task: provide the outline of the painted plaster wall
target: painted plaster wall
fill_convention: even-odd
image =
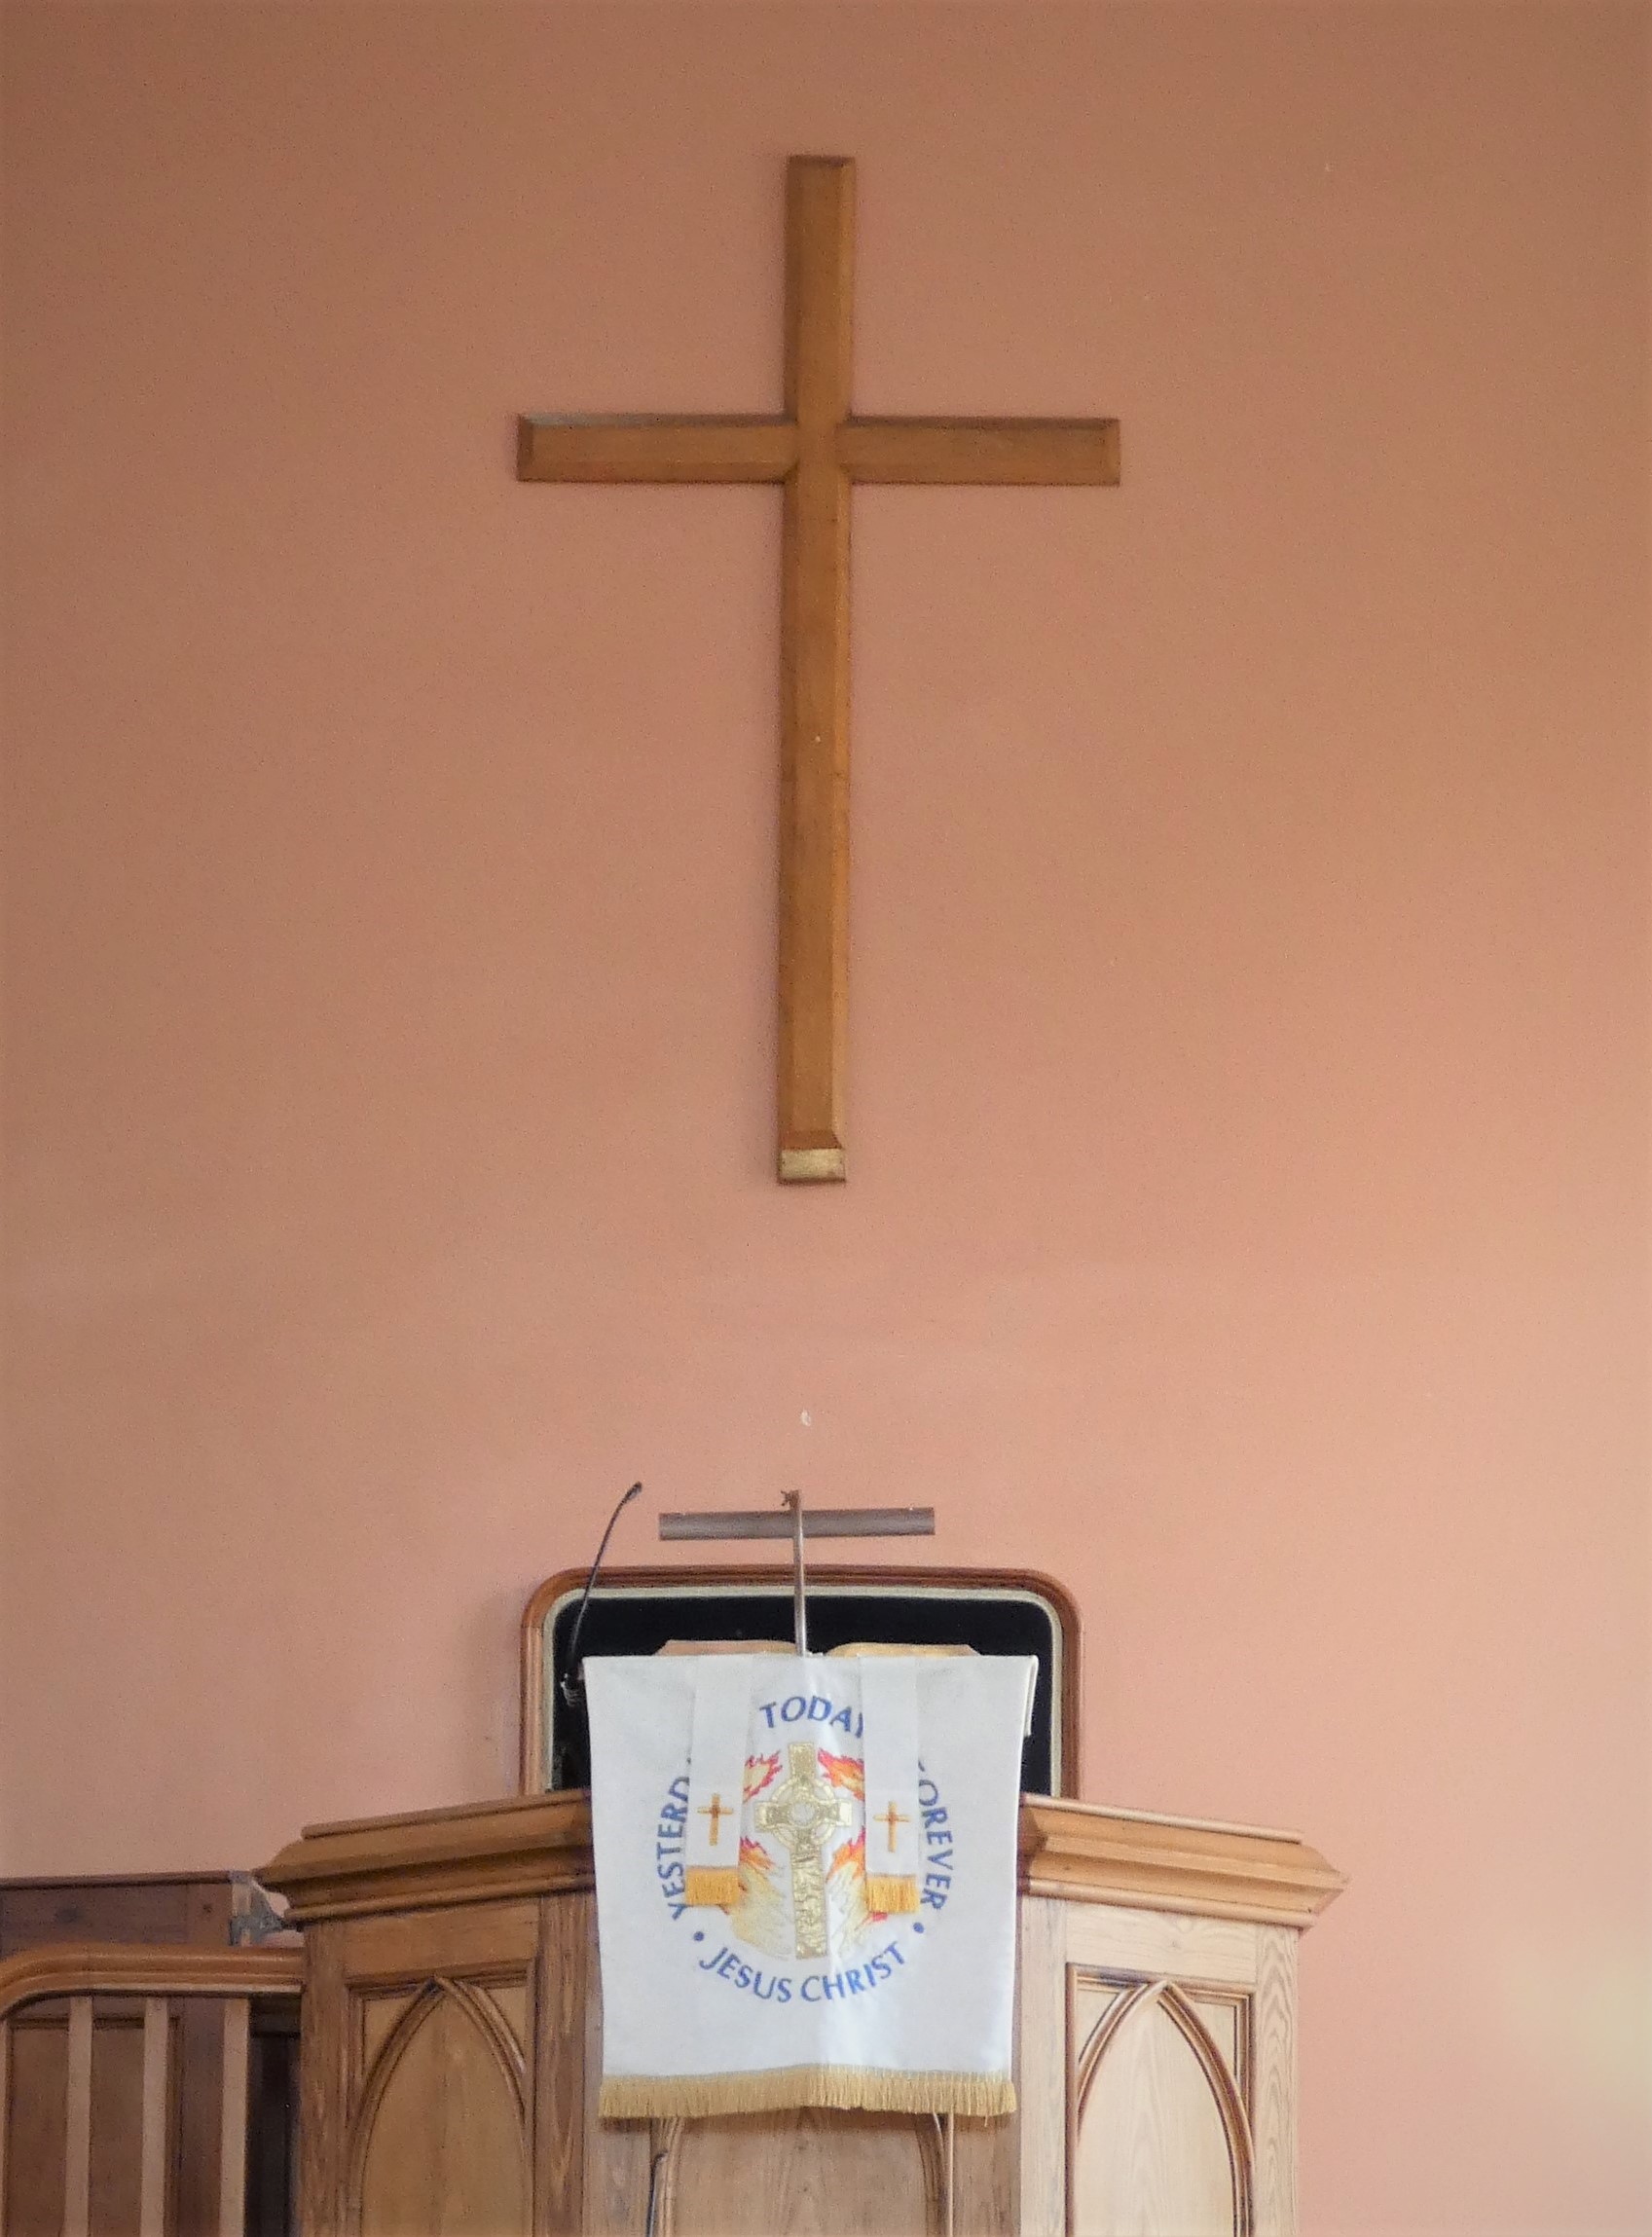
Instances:
[[[1304,1952],[1304,2213],[1314,2231],[1647,2228],[1647,15],[1631,7],[7,7],[8,867],[4,1869],[67,1872],[257,1862],[306,1819],[496,1793],[513,1776],[513,1619],[535,1579],[585,1557],[611,1497],[641,1474],[652,1506],[813,1497],[934,1500],[936,1559],[1034,1564],[1063,1577],[1085,1609],[1088,1796],[1303,1827],[1354,1880]],[[770,1181],[777,503],[760,491],[525,491],[510,470],[518,409],[765,410],[778,404],[782,160],[791,151],[852,152],[862,164],[857,401],[866,411],[1119,413],[1126,477],[1118,493],[872,492],[856,499],[852,1184],[785,1193]]]

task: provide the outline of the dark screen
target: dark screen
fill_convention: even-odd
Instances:
[[[808,1593],[810,1649],[820,1652],[853,1641],[971,1646],[982,1654],[1033,1655],[1038,1662],[1031,1734],[1024,1744],[1021,1784],[1024,1793],[1051,1794],[1052,1650],[1052,1618],[1042,1606],[986,1591],[910,1598],[822,1584]],[[604,1655],[651,1655],[670,1639],[781,1639],[791,1633],[790,1588],[760,1593],[741,1588],[681,1597],[600,1587],[589,1603],[580,1649],[581,1661]],[[559,1610],[553,1626],[553,1787],[589,1785],[589,1744],[583,1709],[569,1711],[559,1692],[578,1604],[572,1599]]]

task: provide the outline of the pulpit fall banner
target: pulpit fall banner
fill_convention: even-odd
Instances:
[[[736,1656],[592,1659],[587,1665],[604,2027],[603,2116],[661,2117],[815,2106],[984,2115],[1014,2109],[1011,2075],[1018,1785],[1022,1741],[1036,1666],[1030,1658]]]

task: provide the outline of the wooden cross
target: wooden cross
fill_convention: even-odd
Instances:
[[[519,421],[518,478],[545,482],[779,483],[784,486],[779,962],[779,1178],[784,1182],[842,1181],[846,1176],[844,1119],[848,938],[849,596],[850,486],[856,482],[899,484],[1113,485],[1120,478],[1118,421],[862,419],[850,411],[855,168],[850,159],[795,158],[788,165],[784,410],[782,417],[524,417]]]
[[[893,1798],[886,1811],[877,1815],[874,1821],[886,1826],[888,1852],[893,1853],[896,1848],[897,1825],[910,1821],[909,1815],[899,1813]]]
[[[723,1817],[734,1815],[728,1806],[722,1805],[719,1794],[715,1791],[710,1804],[701,1807],[698,1814],[710,1817],[709,1846],[717,1847],[720,1822]]]

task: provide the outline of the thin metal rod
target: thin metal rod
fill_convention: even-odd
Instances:
[[[658,1517],[660,1540],[793,1539],[797,1528],[790,1513],[758,1510],[664,1513]],[[909,1508],[808,1509],[803,1516],[803,1533],[809,1537],[880,1537],[935,1535],[935,1509]]]
[[[789,1510],[792,1531],[794,1581],[794,1636],[797,1655],[806,1657],[808,1650],[805,1583],[805,1545],[806,1523],[801,1491],[792,1490],[782,1494],[783,1506]]]

